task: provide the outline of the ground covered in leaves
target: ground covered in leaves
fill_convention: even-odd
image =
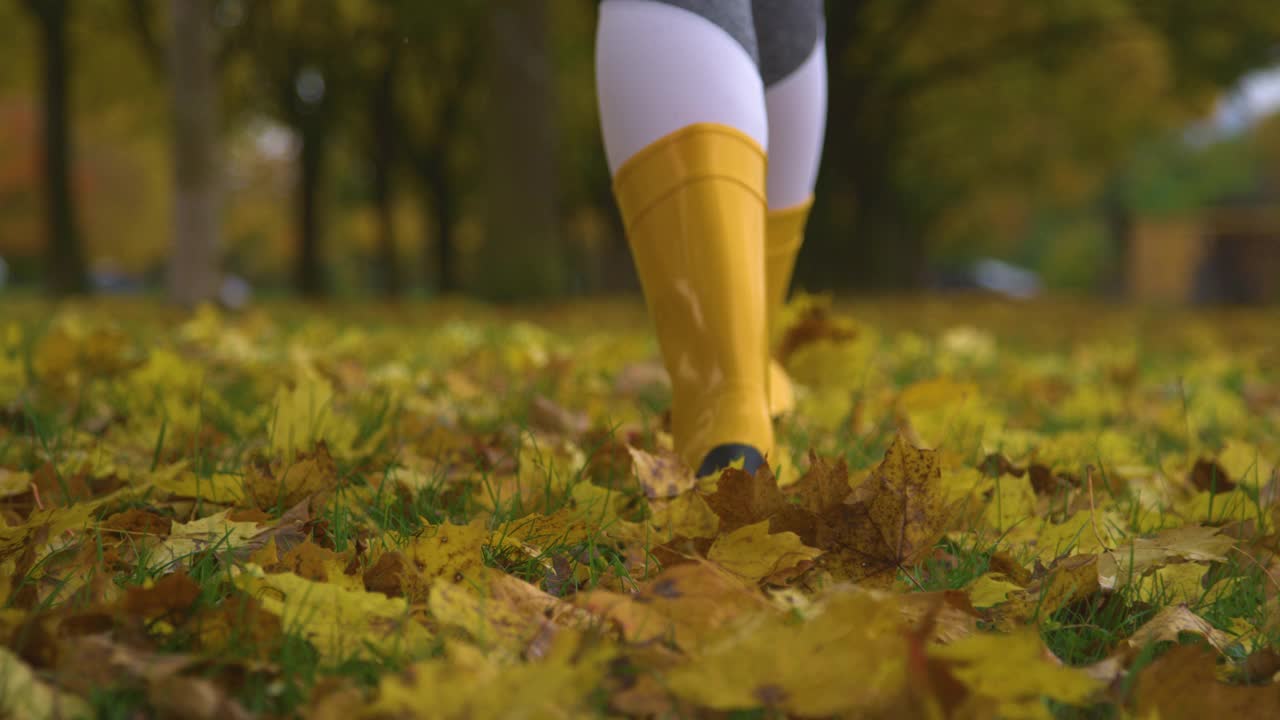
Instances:
[[[247,718],[706,716],[773,717],[1203,717],[1226,712],[1280,718],[1280,474],[1280,313],[1187,314],[1067,303],[1015,305],[986,300],[896,301],[839,306],[804,296],[790,306],[778,353],[798,384],[798,411],[780,421],[775,471],[696,479],[671,456],[665,414],[670,395],[642,309],[635,303],[582,304],[517,312],[459,304],[383,308],[274,306],[231,317],[206,308],[190,315],[133,302],[65,306],[5,300],[0,343],[0,717]]]

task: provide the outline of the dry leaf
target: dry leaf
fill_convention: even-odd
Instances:
[[[805,546],[796,534],[788,532],[768,534],[768,521],[763,521],[716,537],[708,553],[708,558],[733,574],[749,582],[782,583],[803,572],[822,551]]]
[[[1139,674],[1134,692],[1137,717],[1184,718],[1259,718],[1280,717],[1280,685],[1270,684],[1259,686],[1230,686],[1218,680],[1215,670],[1218,655],[1211,649],[1195,646],[1177,646],[1156,660]]]

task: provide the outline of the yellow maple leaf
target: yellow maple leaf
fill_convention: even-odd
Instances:
[[[318,441],[325,440],[335,452],[345,455],[351,452],[358,433],[358,428],[349,416],[337,411],[334,406],[335,394],[332,384],[322,376],[309,372],[302,374],[293,388],[278,388],[274,402],[275,416],[271,428],[271,451],[289,461],[297,451],[312,448]]]
[[[852,589],[827,599],[821,612],[807,621],[797,622],[786,616],[766,615],[746,625],[666,675],[668,687],[680,697],[701,706],[723,711],[763,708],[805,716],[869,713],[893,699],[905,683],[907,649],[899,610],[890,597],[880,598]],[[856,693],[849,683],[856,682]]]
[[[740,528],[728,534],[717,536],[708,552],[708,558],[735,575],[749,582],[782,582],[807,568],[813,559],[822,554],[821,550],[805,546],[797,535],[791,532],[769,533],[769,520]]]
[[[436,718],[490,720],[512,717],[513,708],[519,706],[519,716],[535,720],[587,716],[591,707],[590,701],[603,679],[612,651],[603,646],[575,652],[575,639],[571,632],[557,638],[550,653],[538,662],[501,664],[451,645],[449,658],[424,661],[409,665],[403,672],[386,674],[380,680],[376,697],[360,717]]]
[[[337,468],[326,443],[320,441],[311,452],[298,454],[282,465],[275,466],[265,462],[254,462],[247,467],[243,484],[248,497],[257,508],[266,509],[279,507],[289,508],[310,496],[328,491],[336,487],[339,481]]]
[[[483,547],[491,543],[492,532],[486,528],[483,520],[477,520],[467,525],[442,524],[426,526],[402,551],[408,561],[406,571],[400,578],[405,596],[414,602],[426,602],[434,585],[438,583],[469,585],[478,589],[483,588],[489,576],[484,571]]]
[[[1105,588],[1109,589],[1126,585],[1135,579],[1146,575],[1151,569],[1182,561],[1206,562],[1227,560],[1227,554],[1236,543],[1232,538],[1219,532],[1219,528],[1196,526],[1183,526],[1163,530],[1148,538],[1135,538],[1124,542],[1114,549],[1101,555],[1098,560],[1100,580]]]
[[[219,553],[231,552],[246,545],[261,529],[256,521],[233,521],[228,519],[229,511],[224,510],[186,523],[173,523],[168,537],[145,554],[148,564],[152,569],[175,569],[180,565],[191,560],[196,553],[209,550]]]
[[[1023,590],[1022,586],[1009,580],[1003,573],[986,573],[972,582],[967,588],[971,602],[975,608],[984,608],[993,606],[1004,602],[1010,594]]]
[[[389,598],[382,594],[346,589],[327,582],[312,582],[289,572],[266,575],[257,565],[248,564],[233,578],[236,585],[258,599],[265,610],[280,617],[285,632],[296,633],[312,644],[323,659],[334,664],[352,658],[410,657],[429,651],[432,644],[431,634],[412,617],[408,603],[402,598]]]
[[[216,472],[207,477],[201,477],[184,466],[165,472],[157,472],[152,479],[152,483],[159,489],[178,497],[193,498],[216,504],[235,504],[246,498],[244,478],[238,474],[222,472]]]
[[[1104,685],[1080,670],[1066,667],[1047,653],[1037,631],[1027,629],[1007,634],[978,633],[945,646],[931,646],[926,650],[929,656],[945,662],[950,673],[963,684],[970,694],[955,715],[963,717],[995,716],[1014,719],[1049,720],[1052,716],[1044,702],[1046,698],[1070,705],[1082,705]]]
[[[881,583],[891,579],[897,571],[913,563],[940,538],[945,528],[947,509],[941,496],[940,475],[937,452],[914,447],[901,435],[897,435],[881,462],[845,502],[834,506],[821,516],[815,544],[843,561],[842,567],[854,581],[874,578]]]

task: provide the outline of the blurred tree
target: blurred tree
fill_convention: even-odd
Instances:
[[[482,0],[460,0],[446,5],[408,0],[389,0],[394,10],[395,27],[401,35],[402,74],[398,76],[396,117],[401,118],[397,128],[404,154],[425,195],[424,212],[430,216],[423,226],[430,232],[430,242],[424,242],[436,252],[424,252],[426,278],[435,278],[438,293],[453,293],[462,289],[456,228],[465,198],[471,190],[467,183],[469,154],[475,155],[478,137],[468,120],[474,117],[473,99],[478,88],[484,55],[482,44],[475,39],[487,30],[488,8]]]
[[[484,277],[477,290],[497,300],[552,295],[565,291],[567,269],[561,241],[558,188],[555,78],[550,46],[548,0],[496,0],[490,2],[485,117],[485,240],[481,252]]]
[[[77,228],[74,196],[71,185],[71,174],[73,149],[70,137],[70,108],[71,50],[68,40],[71,0],[21,0],[39,28],[43,100],[43,168],[45,220],[47,238],[45,278],[48,290],[55,295],[64,295],[88,291],[88,278],[84,254]]]
[[[845,245],[801,254],[801,277],[820,284],[872,288],[915,284],[923,281],[930,252],[941,245],[1013,240],[1025,231],[1031,209],[1039,204],[1075,204],[1099,192],[1111,170],[1122,163],[1134,138],[1184,121],[1228,82],[1265,60],[1280,30],[1280,14],[1269,0],[1246,0],[1226,6],[1120,0],[1083,0],[1071,3],[1025,3],[1014,0],[858,0],[828,3],[828,42],[831,72],[831,95],[827,149],[813,231]]]
[[[326,177],[328,144],[334,139],[344,105],[343,95],[350,87],[352,41],[360,16],[369,8],[363,2],[344,0],[281,0],[274,2],[254,2],[245,4],[245,17],[239,27],[241,48],[249,53],[266,102],[299,139],[296,203],[296,227],[295,286],[304,296],[317,297],[327,290],[323,262],[324,208],[321,201]]]
[[[378,222],[378,243],[383,289],[388,297],[398,297],[402,290],[402,279],[397,257],[394,215],[394,183],[397,167],[397,149],[401,135],[396,95],[403,58],[402,43],[392,15],[380,7],[380,20],[375,31],[375,60],[372,81],[366,85],[368,92],[367,106],[369,118],[367,136],[371,168],[373,196]]]
[[[168,289],[171,300],[189,306],[216,298],[219,284],[221,162],[218,138],[218,86],[214,55],[216,43],[211,4],[206,0],[170,0],[172,31],[169,53],[169,75],[173,106],[174,224],[169,256]]]
[[[152,0],[128,0],[135,38],[143,55],[157,75],[168,84],[172,121],[171,132],[174,194],[167,263],[167,287],[170,300],[187,307],[217,298],[220,277],[222,234],[221,190],[223,178],[219,138],[220,130],[218,60],[222,43],[215,21],[215,0],[168,0],[168,43],[164,42],[156,28],[164,17]]]

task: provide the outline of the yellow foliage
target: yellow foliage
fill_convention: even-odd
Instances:
[[[349,590],[330,583],[309,581],[291,573],[266,574],[258,566],[250,564],[234,577],[236,585],[260,601],[266,610],[280,618],[286,632],[296,633],[312,644],[326,662],[337,663],[348,659],[379,656],[412,657],[431,649],[432,635],[414,619],[406,600],[358,590]]]
[[[234,716],[240,687],[273,687],[298,648],[279,643],[284,632],[316,652],[324,679],[291,711],[319,718],[485,716],[676,716],[743,711],[807,717],[1045,717],[1049,704],[1115,706],[1102,687],[1135,675],[1151,708],[1151,666],[1134,665],[1143,647],[1196,634],[1220,652],[1223,672],[1270,689],[1268,645],[1280,616],[1270,590],[1275,568],[1277,386],[1267,349],[1247,338],[1226,343],[1232,326],[1177,321],[1152,339],[1123,311],[991,307],[962,316],[966,304],[921,302],[875,323],[851,321],[804,299],[786,358],[798,381],[798,414],[777,421],[778,452],[789,459],[787,478],[733,468],[698,481],[672,459],[672,439],[653,403],[666,395],[642,314],[618,324],[570,307],[519,322],[464,305],[445,323],[350,320],[344,307],[319,318],[276,310],[227,315],[208,307],[176,320],[122,304],[105,319],[95,307],[41,315],[0,344],[0,384],[17,380],[17,405],[0,404],[0,642],[20,649],[41,684],[82,699],[97,667],[144,688],[149,709],[205,707],[194,716]],[[1019,336],[1094,335],[1028,352]],[[56,638],[68,674],[42,651],[39,638]],[[1204,667],[1179,659],[1170,672],[1204,678]],[[75,653],[95,647],[110,656],[80,663]],[[216,662],[225,672],[195,673],[195,663]],[[1096,338],[1134,327],[1135,339]],[[1195,348],[1192,353],[1163,353],[1164,344]],[[340,679],[357,667],[368,684]]]
[[[818,616],[799,622],[781,615],[768,617],[740,629],[667,676],[667,685],[679,696],[702,706],[724,711],[762,707],[805,716],[868,713],[889,705],[902,690],[906,679],[905,646],[899,611],[892,601],[852,589],[829,598]],[[850,678],[857,678],[858,693],[849,692]]]
[[[29,720],[58,720],[62,718],[88,717],[91,706],[78,696],[62,691],[40,679],[30,666],[7,648],[0,647],[0,715]]]
[[[1024,630],[1005,635],[977,634],[945,646],[934,646],[929,649],[930,656],[946,661],[952,674],[966,687],[970,694],[959,714],[970,717],[995,716],[1007,718],[1048,719],[1052,717],[1042,699],[1049,698],[1068,704],[1082,704],[1095,693],[1102,689],[1103,684],[1078,669],[1065,667],[1047,657],[1040,636],[1033,631]]]
[[[768,520],[716,537],[708,552],[708,558],[735,575],[749,582],[784,580],[808,567],[813,559],[822,554],[821,550],[805,546],[794,532],[768,533]]]

